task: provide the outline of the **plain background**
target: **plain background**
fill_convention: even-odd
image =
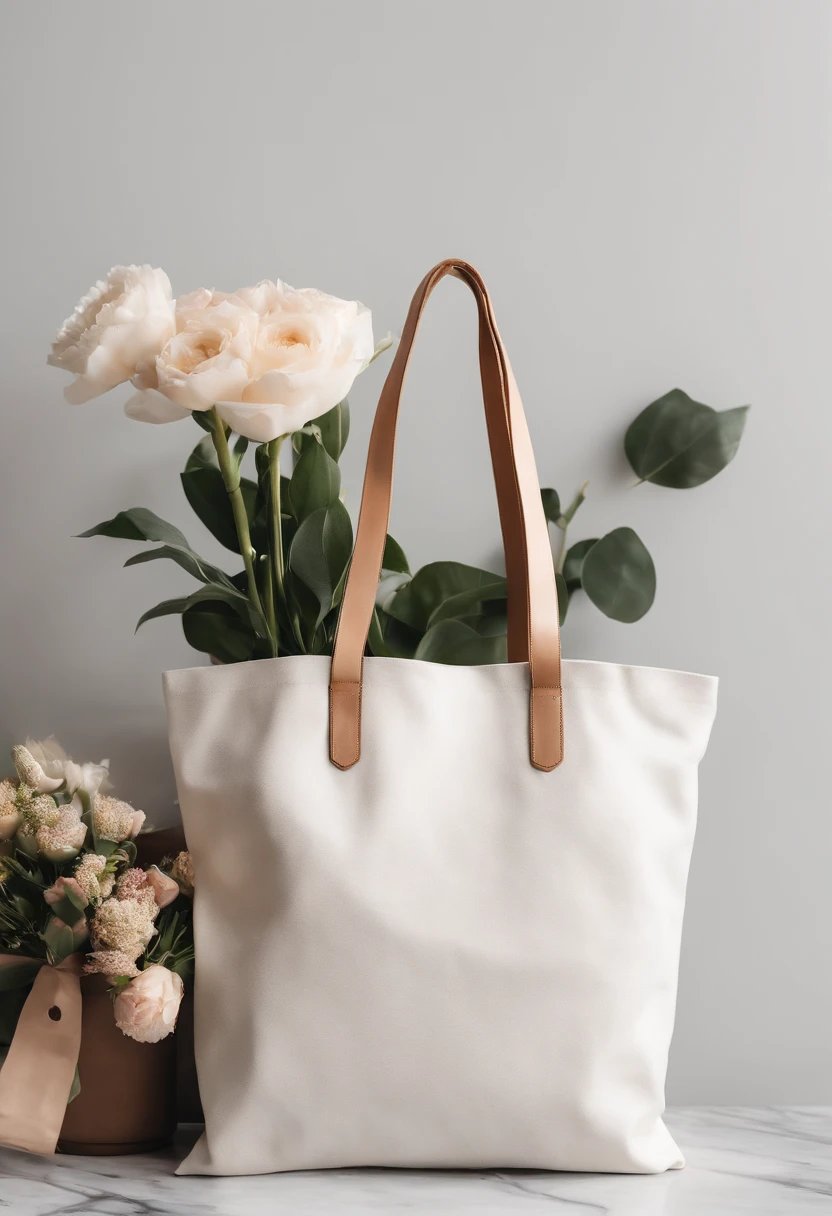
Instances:
[[[528,412],[542,481],[568,498],[589,477],[589,496],[573,527],[575,539],[629,523],[653,551],[659,578],[655,608],[634,627],[609,622],[585,602],[573,604],[565,632],[566,654],[720,674],[720,712],[701,775],[700,826],[691,879],[669,1097],[673,1103],[832,1102],[832,837],[829,792],[830,291],[832,6],[824,0],[456,0],[315,2],[167,0],[12,3],[2,3],[2,421],[0,577],[3,651],[0,746],[54,732],[79,759],[110,757],[118,788],[161,826],[176,818],[159,673],[198,662],[171,618],[132,632],[142,610],[189,585],[184,573],[164,562],[123,572],[132,544],[72,536],[127,506],[147,505],[179,525],[209,557],[221,554],[189,512],[177,475],[200,433],[191,421],[156,428],[127,421],[120,409],[126,390],[74,409],[63,402],[64,375],[44,365],[53,332],[91,282],[119,261],[163,265],[179,294],[202,285],[232,289],[267,276],[361,300],[373,309],[376,335],[400,328],[412,290],[432,263],[452,254],[472,261],[487,279]],[[474,303],[461,284],[449,280],[433,297],[409,378],[401,433],[393,530],[415,564],[443,557],[498,566],[498,529],[478,395]],[[675,385],[716,408],[753,404],[739,457],[719,478],[692,492],[634,488],[620,439],[639,409]],[[353,436],[342,461],[348,506],[355,513],[372,411],[388,360],[379,360],[352,392]]]

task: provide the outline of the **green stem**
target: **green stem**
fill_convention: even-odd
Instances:
[[[219,466],[230,502],[247,579],[248,593],[250,601],[265,624],[266,620],[257,585],[254,564],[254,552],[251,542],[247,513],[240,486],[239,470],[229,450],[224,424],[217,413],[215,406],[207,414],[212,426],[212,439],[217,455]],[[276,653],[276,638],[270,634],[272,649]]]
[[[275,640],[275,656],[276,658],[279,645],[277,624],[275,611],[274,584],[271,555],[267,554],[260,559],[264,562],[265,574],[264,581],[267,619],[272,635]]]
[[[294,635],[302,653],[306,651],[296,612],[290,610],[285,587],[285,569],[283,545],[280,456],[283,443],[288,436],[284,435],[272,440],[268,446],[270,492],[272,507],[272,537],[274,586],[278,603],[282,605],[287,617],[291,620]]]

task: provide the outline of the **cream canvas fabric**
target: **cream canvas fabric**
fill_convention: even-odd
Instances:
[[[525,1167],[586,1171],[656,1172],[684,1163],[662,1122],[664,1077],[672,1028],[685,888],[696,814],[697,772],[715,713],[716,680],[686,673],[561,660],[554,567],[528,428],[485,285],[471,265],[450,259],[434,267],[416,290],[377,410],[369,448],[360,518],[331,657],[306,655],[168,673],[165,682],[171,744],[183,818],[196,875],[196,1056],[207,1129],[180,1173],[234,1174],[341,1166]],[[450,666],[365,654],[388,526],[397,416],[408,360],[425,301],[446,274],[464,280],[477,300],[483,394],[506,559],[507,665]]]
[[[589,1171],[655,1172],[682,1165],[682,1158],[661,1120],[666,1060],[672,1029],[685,886],[696,817],[697,771],[715,713],[716,679],[678,672],[586,662],[564,662],[565,760],[552,774],[536,770],[528,761],[528,667],[523,664],[466,668],[378,657],[364,661],[363,758],[344,773],[327,756],[329,658],[302,656],[166,673],[165,684],[172,750],[185,827],[196,870],[196,1054],[207,1129],[179,1173],[237,1174],[333,1166],[527,1167]]]

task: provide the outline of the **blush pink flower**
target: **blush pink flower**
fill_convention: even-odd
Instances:
[[[49,905],[54,905],[69,896],[70,892],[78,898],[82,905],[86,905],[88,901],[86,893],[77,878],[69,876],[58,878],[54,884],[44,892],[44,898]]]
[[[154,893],[156,903],[161,910],[176,899],[179,894],[179,884],[175,879],[162,872],[157,866],[151,865],[146,872],[146,881]]]
[[[126,1035],[141,1043],[155,1043],[166,1037],[174,1031],[183,993],[183,984],[180,976],[160,965],[154,964],[141,972],[119,991],[114,1002],[114,1013],[117,1026]]]

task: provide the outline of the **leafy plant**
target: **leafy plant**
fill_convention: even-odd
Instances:
[[[341,476],[338,463],[349,435],[349,406],[345,400],[292,436],[294,467],[290,477],[280,473],[281,438],[255,447],[252,479],[241,472],[250,442],[233,435],[214,410],[192,415],[207,433],[191,452],[181,476],[186,497],[201,522],[226,549],[242,558],[242,568],[230,573],[197,554],[181,531],[144,508],[131,508],[83,533],[155,543],[159,546],[136,554],[124,564],[130,566],[153,560],[172,560],[200,584],[193,592],[164,601],[142,614],[137,627],[160,616],[179,615],[189,645],[227,664],[282,654],[330,654],[353,541],[352,521],[340,498]],[[434,561],[412,574],[401,546],[388,536],[368,648],[368,653],[454,664],[496,663],[506,659],[506,585],[504,576],[453,561]],[[733,459],[743,432],[748,406],[718,412],[675,389],[645,408],[627,429],[623,449],[639,481],[674,488],[694,488],[716,475]],[[560,536],[554,557],[562,622],[574,595],[580,590],[607,617],[630,624],[644,616],[656,596],[656,570],[648,550],[633,528],[620,525],[604,535],[567,544],[567,533],[586,496],[586,482],[565,509],[554,488],[540,490],[546,518]]]

